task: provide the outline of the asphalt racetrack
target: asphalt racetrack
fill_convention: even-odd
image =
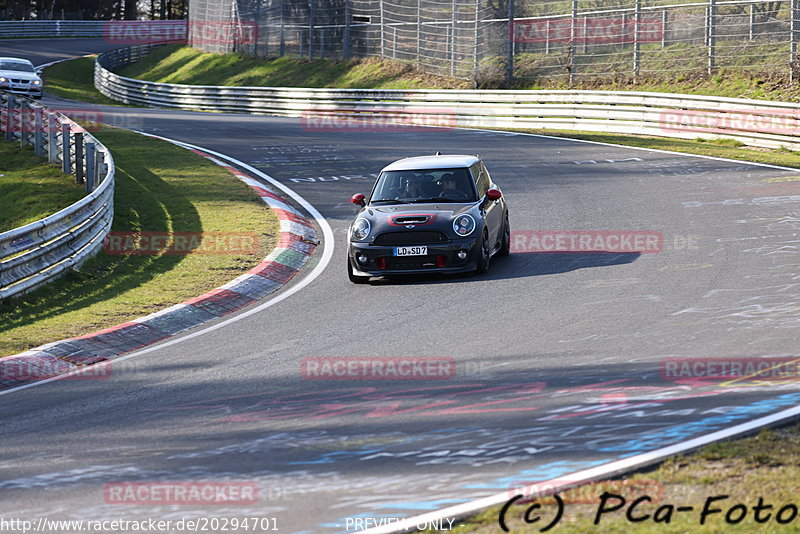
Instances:
[[[724,381],[702,374],[709,359],[796,360],[796,329],[800,321],[800,240],[800,173],[734,162],[500,132],[420,128],[372,130],[318,128],[299,119],[85,105],[43,98],[52,108],[98,108],[107,122],[206,147],[253,165],[303,196],[326,217],[335,234],[333,258],[321,276],[298,293],[269,308],[218,329],[120,362],[104,380],[62,380],[2,395],[1,517],[64,519],[247,517],[273,518],[280,532],[351,532],[381,518],[409,517],[651,451],[795,406],[800,399],[797,379],[751,377]],[[397,279],[356,287],[345,275],[346,229],[355,210],[348,200],[356,192],[369,193],[376,171],[395,159],[434,152],[480,154],[509,202],[516,249],[508,258],[495,258],[487,275]],[[108,496],[113,484],[193,481],[254,482],[259,494],[251,503],[200,505],[118,502]],[[432,358],[454,363],[454,372],[405,380],[366,378],[336,379],[308,373],[309,357]],[[644,253],[536,252],[532,236],[571,230],[660,235],[659,246]],[[0,41],[0,55],[28,57],[36,64],[116,47],[100,39]]]

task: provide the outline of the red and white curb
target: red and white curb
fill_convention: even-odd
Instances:
[[[0,390],[12,389],[78,371],[90,365],[111,360],[234,312],[253,303],[283,286],[295,276],[319,244],[314,224],[262,180],[258,180],[228,164],[200,148],[176,143],[224,167],[253,189],[271,208],[280,221],[279,242],[266,258],[255,267],[224,285],[199,296],[165,309],[131,321],[88,334],[43,345],[18,354],[0,359]]]

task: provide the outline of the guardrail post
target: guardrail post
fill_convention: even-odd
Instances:
[[[84,159],[83,154],[84,150],[84,141],[82,132],[75,132],[73,135],[74,139],[75,159],[74,172],[75,178],[75,183],[80,184],[84,183]]]
[[[62,172],[65,174],[71,174],[71,151],[72,153],[71,144],[72,138],[70,134],[71,133],[71,129],[70,125],[66,123],[62,123],[61,130],[61,134],[62,140],[61,144]]]
[[[716,50],[716,23],[717,9],[716,0],[709,0],[708,13],[708,74],[712,74],[716,67],[716,59],[715,54]]]
[[[507,45],[507,60],[505,78],[505,84],[506,88],[510,88],[513,82],[514,68],[514,58],[515,48],[514,43],[515,39],[514,36],[515,0],[507,0],[508,18]]]
[[[96,181],[96,161],[95,142],[86,142],[85,147],[85,168],[86,166],[85,181],[86,189],[87,193],[91,193],[94,189]]]
[[[20,145],[20,147],[24,147],[26,144],[26,132],[27,130],[26,125],[28,112],[29,108],[27,103],[24,99],[18,109],[19,117]]]
[[[58,124],[59,124],[56,115],[48,112],[47,117],[48,153],[48,159],[50,163],[54,164],[58,162],[58,135],[59,131]]]
[[[15,97],[9,94],[7,98],[6,115],[6,124],[5,141],[14,141],[15,115]]]
[[[41,107],[34,107],[34,133],[33,137],[34,141],[34,151],[37,156],[44,154],[43,139],[43,111]]]

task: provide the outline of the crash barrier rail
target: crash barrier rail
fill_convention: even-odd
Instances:
[[[160,45],[150,44],[119,49],[101,54],[95,64],[95,85],[105,96],[129,104],[195,110],[250,113],[302,117],[301,125],[308,129],[379,129],[427,126],[452,127],[556,129],[647,135],[687,139],[704,138],[730,138],[751,146],[800,149],[800,104],[710,96],[647,92],[544,90],[517,91],[495,90],[384,90],[201,86],[149,82],[118,76],[112,70],[136,60]]]
[[[65,115],[45,107],[31,100],[0,91],[0,133],[6,141],[18,141],[21,146],[32,145],[37,155],[46,155],[50,163],[59,164],[65,174],[74,175],[76,183],[85,185],[87,195],[77,202],[48,217],[0,234],[0,300],[28,291],[56,278],[71,268],[77,266],[100,249],[112,223],[115,167],[111,152],[85,129]]]
[[[161,41],[172,38],[177,39],[186,39],[187,33],[187,20],[127,21],[75,20],[27,20],[25,21],[0,21],[0,38],[62,37],[105,37],[114,42],[121,44],[141,43],[143,39],[149,37]]]

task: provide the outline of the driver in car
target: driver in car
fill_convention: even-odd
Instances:
[[[455,175],[452,173],[446,173],[442,175],[442,189],[439,196],[443,198],[456,199],[462,199],[466,195],[457,189]]]
[[[415,176],[409,173],[401,177],[401,185],[402,187],[398,198],[416,198],[420,197],[421,192]]]

